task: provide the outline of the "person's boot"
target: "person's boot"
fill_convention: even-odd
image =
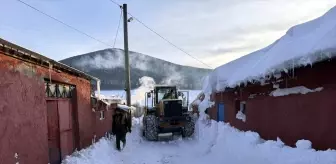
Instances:
[[[125,148],[126,144],[125,142],[122,142],[122,150]]]
[[[117,140],[116,145],[116,149],[119,151],[121,151],[120,145],[120,141],[118,142]]]
[[[121,148],[120,147],[116,147],[117,150],[120,151],[121,151]]]

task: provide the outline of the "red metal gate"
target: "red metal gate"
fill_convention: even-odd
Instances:
[[[73,128],[72,105],[70,100],[58,100],[58,109],[59,117],[60,137],[61,144],[60,145],[61,149],[61,153],[63,159],[66,155],[70,155],[74,150],[74,143],[73,139],[74,137]]]
[[[47,111],[48,131],[48,137],[49,157],[49,163],[52,164],[58,164],[61,162],[61,158],[60,151],[61,153],[60,146],[59,126],[58,108],[57,101],[53,101],[47,100]]]
[[[72,108],[71,99],[47,99],[48,121],[48,130],[49,152],[49,159],[50,164],[59,164],[64,157],[71,154],[74,150],[74,143],[73,138],[74,140],[73,125]]]

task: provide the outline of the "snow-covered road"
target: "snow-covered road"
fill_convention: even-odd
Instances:
[[[182,164],[186,163],[199,164],[289,164],[336,164],[336,151],[331,150],[327,151],[316,151],[309,148],[309,142],[301,141],[299,148],[293,148],[285,146],[280,140],[276,141],[265,141],[261,139],[257,133],[251,132],[241,132],[228,125],[223,123],[211,122],[211,125],[203,124],[205,123],[198,120],[196,134],[193,139],[183,139],[179,138],[172,141],[148,142],[141,137],[140,128],[139,124],[133,126],[133,132],[127,136],[127,145],[123,151],[119,152],[115,150],[114,140],[101,139],[101,140],[89,148],[75,153],[70,157],[66,158],[63,164]]]

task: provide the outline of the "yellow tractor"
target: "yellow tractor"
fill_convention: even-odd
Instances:
[[[171,134],[178,133],[182,135],[182,137],[190,137],[193,135],[195,127],[195,123],[192,116],[192,111],[188,111],[189,99],[189,91],[177,91],[177,86],[156,85],[152,91],[146,93],[145,104],[145,108],[143,120],[143,136],[148,140],[155,141],[159,140],[160,134]]]

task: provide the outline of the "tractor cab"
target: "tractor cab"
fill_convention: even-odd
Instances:
[[[184,113],[188,112],[189,96],[189,92],[187,91],[178,91],[176,86],[160,85],[154,86],[154,90],[150,90],[152,91],[146,93],[145,104],[146,113],[149,112],[149,113],[154,112],[156,111],[154,110],[160,108],[160,103],[161,105],[165,102],[170,101],[172,102],[175,101],[180,104],[181,104],[182,112]]]
[[[194,130],[194,122],[192,121],[191,114],[188,110],[188,103],[189,91],[178,91],[176,86],[165,86],[159,85],[154,87],[154,89],[146,93],[145,104],[145,110],[143,122],[144,127],[143,134],[147,139],[152,140],[157,140],[159,133],[174,133],[178,132],[182,133],[182,136],[188,137],[192,135]]]

